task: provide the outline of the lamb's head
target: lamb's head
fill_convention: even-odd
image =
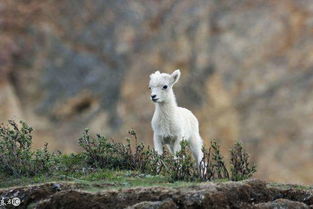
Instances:
[[[175,70],[172,74],[162,73],[158,71],[150,75],[149,89],[151,90],[151,100],[156,103],[163,103],[168,101],[173,98],[173,90],[172,88],[175,83],[179,80],[180,76],[180,70]]]

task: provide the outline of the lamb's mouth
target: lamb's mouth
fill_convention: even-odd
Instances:
[[[154,102],[156,102],[160,99],[156,98],[151,100]]]

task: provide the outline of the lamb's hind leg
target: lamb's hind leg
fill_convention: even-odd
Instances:
[[[191,138],[190,143],[190,148],[197,163],[197,165],[200,165],[200,163],[203,158],[203,154],[202,149],[203,143],[201,138],[199,134],[195,135],[195,136]]]
[[[171,155],[172,154],[174,153],[173,148],[173,146],[172,146],[168,144],[166,145]]]

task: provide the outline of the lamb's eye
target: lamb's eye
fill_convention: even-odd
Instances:
[[[167,89],[168,87],[169,86],[165,85],[164,84],[163,89]]]
[[[148,88],[151,90],[151,87]]]

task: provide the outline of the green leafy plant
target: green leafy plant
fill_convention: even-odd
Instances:
[[[88,130],[85,130],[83,137],[79,138],[79,143],[85,151],[86,158],[89,165],[100,168],[119,169],[136,170],[148,174],[156,175],[160,174],[169,177],[169,181],[193,181],[197,180],[204,181],[208,181],[216,179],[228,179],[239,180],[251,177],[255,171],[255,167],[249,167],[247,154],[242,147],[237,144],[235,146],[231,153],[232,157],[231,166],[231,178],[230,176],[222,155],[220,151],[220,147],[216,141],[212,140],[209,148],[207,151],[204,147],[203,150],[204,156],[198,167],[191,155],[187,141],[183,140],[180,145],[181,147],[180,151],[173,155],[168,153],[165,148],[163,155],[158,155],[154,150],[149,147],[145,147],[144,143],[138,143],[138,139],[135,131],[130,129],[129,133],[132,137],[126,139],[127,143],[125,144],[113,141],[109,141],[105,138],[99,135],[95,137],[90,136]]]
[[[251,177],[256,170],[255,166],[249,165],[249,156],[243,147],[241,143],[236,143],[231,150],[230,173],[226,167],[223,156],[220,151],[220,147],[215,140],[211,141],[209,149],[202,148],[204,155],[198,167],[194,160],[189,149],[188,142],[184,140],[180,143],[181,149],[177,153],[171,154],[164,148],[164,154],[160,155],[153,149],[139,141],[136,133],[133,129],[129,131],[130,137],[126,139],[126,143],[115,142],[100,135],[91,136],[87,128],[83,133],[82,137],[78,139],[79,144],[84,150],[80,153],[73,153],[68,155],[60,153],[56,154],[48,151],[48,144],[45,144],[43,148],[32,151],[31,149],[33,129],[23,122],[18,125],[13,121],[9,121],[8,125],[0,124],[0,172],[6,175],[21,176],[48,175],[52,174],[59,175],[86,175],[98,169],[123,170],[130,170],[144,174],[155,175],[160,175],[167,178],[172,182],[177,181],[210,181],[216,179],[221,179],[242,180]]]
[[[57,161],[56,172],[58,172],[61,174],[83,174],[87,174],[93,171],[94,170],[92,167],[88,166],[86,161],[86,157],[84,154],[80,153],[62,154],[60,153],[58,156]]]
[[[244,150],[243,145],[239,142],[237,142],[233,147],[230,152],[231,152],[231,161],[230,159],[231,167],[231,180],[237,181],[249,178],[256,172],[256,166],[254,165],[251,166],[249,162],[249,157],[248,153]]]
[[[8,125],[0,124],[0,170],[4,173],[8,175],[21,176],[32,176],[36,174],[45,173],[50,173],[53,169],[53,167],[56,163],[56,155],[49,153],[48,148],[47,149],[48,144],[45,144],[43,148],[35,151],[31,151],[32,137],[31,132],[32,134],[33,129],[24,122],[20,121],[20,128],[14,121],[10,120]]]
[[[229,174],[224,162],[223,157],[220,152],[220,147],[215,140],[212,140],[211,143],[212,159],[213,161],[212,168],[214,176],[214,179],[227,179],[229,178]]]
[[[91,166],[102,168],[121,169],[131,169],[131,148],[130,143],[126,144],[126,145],[112,141],[110,141],[106,138],[102,136],[98,135],[95,137],[90,136],[88,128],[83,132],[83,136],[79,140],[79,145],[84,149],[84,153],[86,156],[87,164]]]
[[[228,179],[229,177],[229,173],[226,167],[224,162],[223,157],[220,152],[220,147],[216,141],[212,140],[210,144],[210,146],[208,150],[203,147],[202,149],[203,153],[203,158],[198,168],[198,177],[203,181],[208,181],[216,179]]]
[[[166,161],[165,161],[167,164],[166,169],[167,167],[167,173],[169,174],[171,182],[172,181],[179,181],[177,180],[184,181],[191,181],[197,179],[197,172],[196,168],[195,163],[191,155],[191,153],[188,146],[189,144],[187,141],[183,140],[180,144],[181,148],[174,156],[170,155],[168,156]]]
[[[133,149],[131,144],[132,138],[126,138],[126,144],[121,143],[107,140],[105,137],[98,135],[96,137],[92,137],[87,129],[83,132],[83,136],[79,140],[79,145],[84,149],[84,153],[86,157],[88,164],[97,168],[121,169],[136,170],[140,171],[144,173],[154,174],[160,174],[160,169],[156,166],[160,163],[160,158],[155,151],[147,147],[147,149],[143,143],[138,143],[136,132],[133,130],[129,131],[129,133],[134,139],[135,143]]]

